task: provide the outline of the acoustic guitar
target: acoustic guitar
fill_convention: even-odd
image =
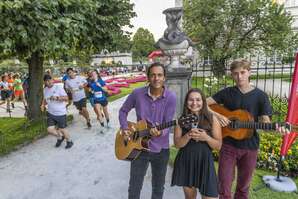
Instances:
[[[226,117],[231,121],[229,125],[225,127],[222,128],[222,136],[223,138],[228,136],[233,138],[237,140],[241,140],[249,138],[253,136],[254,130],[254,129],[271,130],[276,130],[276,124],[280,126],[284,126],[285,128],[289,129],[290,132],[294,131],[297,132],[298,130],[298,125],[292,125],[287,123],[269,123],[255,122],[253,117],[250,113],[245,110],[239,109],[232,111],[231,111],[224,107],[218,104],[213,104],[209,106],[212,110]]]
[[[129,140],[125,140],[123,135],[121,134],[121,130],[118,130],[115,141],[115,154],[118,160],[128,160],[130,161],[136,159],[141,152],[144,151],[149,151],[148,143],[151,137],[150,132],[149,134],[149,129],[154,127],[150,124],[150,123],[144,120],[141,120],[136,123],[130,122],[128,122],[129,133],[130,132]],[[175,125],[179,124],[181,127],[187,125],[198,122],[198,118],[196,115],[190,114],[191,115],[184,116],[176,120],[160,124],[161,125],[155,126],[158,130],[162,130]],[[132,129],[136,129],[135,131]]]

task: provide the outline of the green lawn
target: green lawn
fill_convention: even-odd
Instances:
[[[108,97],[108,101],[110,102],[114,101],[131,93],[133,89],[144,86],[147,83],[145,82],[137,82],[139,83],[130,84],[130,87],[127,88],[123,87],[119,89],[121,89],[121,93],[119,93],[119,94]]]
[[[37,139],[46,135],[47,135],[46,128],[46,123],[45,119],[42,119],[38,121],[33,122],[29,122],[26,118],[15,118],[1,117],[0,120],[0,156],[3,155],[7,154],[12,151],[17,149],[22,146],[32,142]],[[70,122],[73,118],[72,114],[67,117],[68,122],[69,120]]]
[[[267,175],[271,175],[276,176],[276,173],[259,169],[257,169],[253,177],[253,178],[250,190],[250,194],[249,198],[252,199],[296,199],[298,198],[298,194],[296,193],[292,193],[276,192],[266,187],[263,188],[258,190],[259,191],[255,191],[253,190],[263,185],[262,176]],[[177,149],[173,147],[171,147],[170,156],[170,165],[173,166],[173,164],[175,157],[177,153]],[[295,181],[297,186],[298,186],[298,178],[297,178],[293,180]],[[216,161],[215,164],[216,168],[218,167],[218,163]],[[233,185],[233,191],[235,188],[235,182]]]

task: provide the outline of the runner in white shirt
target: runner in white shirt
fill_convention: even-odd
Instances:
[[[7,74],[5,74],[1,76],[0,89],[1,87],[1,98],[2,102],[0,102],[0,106],[1,105],[6,103],[7,107],[7,112],[11,113],[10,104],[10,97],[11,97]]]
[[[67,149],[72,147],[73,143],[70,139],[70,138],[69,134],[66,129],[67,124],[66,115],[67,111],[66,110],[66,103],[68,99],[67,95],[63,87],[59,85],[53,83],[52,77],[50,75],[46,74],[44,77],[45,88],[44,89],[44,98],[42,102],[41,109],[43,112],[45,109],[46,104],[47,106],[47,124],[48,128],[47,129],[48,133],[49,133],[57,137],[57,141],[55,146],[58,147],[61,145],[64,139],[66,140],[66,144],[65,148]],[[58,128],[57,130],[55,126],[59,127]]]
[[[85,87],[87,86],[87,82],[86,79],[78,75],[77,76],[73,69],[74,68],[67,68],[66,72],[69,77],[65,82],[65,89],[69,91],[72,95],[73,103],[79,111],[79,112],[86,120],[88,128],[92,128],[91,127],[90,119],[88,111],[86,107],[86,96],[84,88]]]

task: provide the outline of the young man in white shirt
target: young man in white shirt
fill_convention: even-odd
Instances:
[[[57,137],[57,141],[55,146],[58,147],[61,145],[64,139],[66,140],[66,144],[65,148],[67,149],[72,147],[73,143],[70,138],[68,131],[66,129],[67,124],[66,113],[67,113],[66,108],[66,103],[68,100],[67,94],[66,93],[62,86],[53,83],[52,77],[49,75],[47,73],[44,77],[45,88],[44,89],[44,98],[41,106],[41,110],[44,111],[45,109],[46,104],[47,106],[47,124],[48,128],[47,129],[48,133],[49,133]],[[58,128],[57,130],[55,126],[59,127]]]
[[[71,92],[73,101],[74,104],[79,111],[79,112],[86,120],[88,128],[92,128],[91,127],[90,119],[88,111],[86,107],[86,96],[84,88],[86,85],[87,87],[87,83],[86,79],[76,74],[72,68],[68,68],[66,71],[66,72],[69,77],[65,82],[65,89]]]

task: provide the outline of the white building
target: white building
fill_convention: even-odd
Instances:
[[[293,16],[294,20],[293,25],[292,23],[292,27],[293,31],[298,32],[298,0],[284,0],[282,1],[280,0],[279,3],[284,3],[285,8],[287,12],[288,12]]]
[[[106,50],[102,50],[100,54],[96,54],[91,57],[92,58],[91,65],[93,66],[97,65],[98,66],[104,63],[107,64],[117,64],[128,65],[132,65],[132,53],[120,53],[119,51],[110,53]]]

